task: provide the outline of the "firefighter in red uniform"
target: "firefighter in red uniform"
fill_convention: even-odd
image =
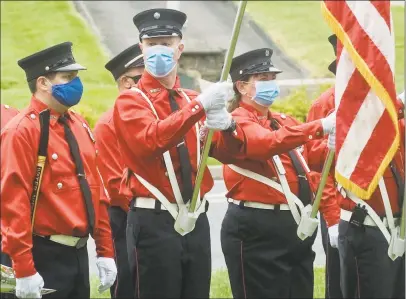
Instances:
[[[75,62],[71,48],[73,43],[65,42],[40,51],[18,61],[19,66],[25,71],[32,97],[29,106],[11,120],[1,134],[1,152],[8,155],[1,155],[1,226],[3,251],[10,256],[16,277],[16,295],[20,298],[39,298],[42,287],[57,290],[52,296],[63,298],[90,298],[90,292],[87,241],[90,234],[95,239],[101,291],[108,289],[114,282],[116,274],[112,241],[107,209],[108,205],[107,197],[102,199],[100,179],[96,165],[96,154],[94,140],[88,125],[82,117],[67,109],[79,103],[82,95],[83,87],[77,72],[86,68]],[[31,213],[35,205],[30,199],[33,195],[33,183],[36,176],[36,166],[39,152],[47,158],[36,203],[35,215]],[[49,119],[49,126],[45,125]]]
[[[336,194],[337,203],[341,206],[338,239],[334,227],[329,229],[330,244],[336,243],[331,240],[337,238],[340,265],[334,270],[328,267],[330,274],[336,275],[339,270],[341,291],[343,298],[404,298],[404,256],[393,262],[388,256],[388,243],[383,234],[378,227],[377,223],[365,209],[356,206],[344,189],[338,186]],[[382,195],[386,197],[390,203],[396,224],[400,216],[403,197],[404,183],[404,139],[399,150],[383,177],[386,191],[378,187],[369,200],[365,202],[377,213],[379,221],[382,221],[382,226],[389,227],[385,212]],[[309,115],[309,119],[315,119],[323,117],[335,109],[334,96],[334,87],[322,94],[319,100],[315,102]],[[311,143],[311,151],[318,152],[326,143]],[[327,185],[324,196],[332,195],[331,186]],[[404,123],[400,121],[399,125],[402,138],[404,135]],[[336,48],[336,36],[331,36],[329,40]],[[335,60],[328,68],[335,73],[336,67]],[[398,118],[403,118],[403,110],[399,108]],[[332,290],[338,297],[336,281]],[[334,146],[335,133],[329,136],[334,141],[330,142]],[[329,257],[328,262],[338,263]],[[320,170],[323,164],[316,165]],[[332,277],[328,280],[331,282]]]
[[[335,211],[335,213],[321,214],[320,222],[322,241],[323,246],[326,257],[325,286],[325,298],[343,298],[340,286],[340,265],[339,256],[337,248],[338,244],[338,225],[340,218],[340,209],[336,197],[336,189],[333,174],[330,174],[323,191],[323,201],[327,203],[329,211]],[[325,91],[312,105],[307,116],[307,122],[313,121],[325,117],[335,109],[334,96],[334,86]],[[315,164],[311,158],[308,161],[310,169],[321,174],[324,162],[316,157]],[[318,147],[326,147],[327,142],[327,138],[319,140],[314,140],[308,143],[308,148],[311,153],[314,146],[316,152]],[[332,45],[336,56],[337,39],[335,35],[331,35],[328,40]],[[335,60],[329,65],[328,69],[335,75],[336,71],[336,62]]]
[[[1,127],[0,129],[3,130],[3,129],[8,122],[15,116],[20,112],[17,109],[13,108],[6,104],[1,104]],[[0,254],[1,255],[0,262],[1,264],[6,265],[11,265],[11,262],[9,256],[5,254],[4,254],[2,250]],[[0,236],[0,243],[1,241],[1,234]],[[2,155],[5,154],[6,153],[2,153]]]
[[[200,141],[197,137],[199,133],[198,122],[206,116],[209,128],[220,130],[232,130],[233,122],[225,107],[226,100],[232,93],[232,85],[228,83],[215,83],[199,95],[194,91],[182,89],[177,74],[177,64],[184,47],[182,40],[182,28],[187,16],[180,11],[165,9],[152,9],[137,14],[133,20],[140,33],[140,44],[144,56],[145,70],[136,88],[122,92],[116,101],[113,118],[119,146],[127,172],[122,185],[124,194],[132,197],[127,223],[127,248],[132,272],[135,273],[135,298],[209,298],[211,271],[211,256],[209,224],[206,213],[206,200],[204,196],[213,186],[213,180],[207,168],[204,175],[197,204],[195,228],[186,235],[175,229],[179,214],[177,210],[186,207],[190,202],[199,161]]]
[[[129,207],[130,198],[119,194],[120,188],[120,184],[124,168],[116,137],[113,120],[113,108],[104,113],[96,124],[94,130],[99,160],[100,158],[99,169],[110,200],[109,216],[113,237],[116,261],[118,271],[116,281],[112,286],[110,291],[112,298],[127,298],[132,296],[133,292],[133,280],[128,262],[126,239],[126,234],[127,214]],[[114,79],[117,83],[119,92],[125,91],[136,85],[144,70],[144,62],[142,53],[138,43],[124,50],[108,62],[105,67],[110,71]]]
[[[293,298],[298,297],[313,298],[313,264],[315,256],[312,247],[316,233],[302,241],[298,238],[297,231],[301,218],[300,213],[308,213],[314,190],[310,173],[306,163],[308,155],[306,143],[312,140],[321,138],[332,130],[335,120],[335,113],[327,118],[309,123],[302,124],[288,115],[268,111],[270,107],[279,94],[279,88],[275,80],[277,74],[281,72],[271,62],[272,49],[265,48],[248,52],[233,59],[230,72],[236,96],[230,103],[229,110],[237,124],[233,136],[239,143],[238,150],[228,147],[224,132],[217,133],[211,151],[213,158],[229,152],[228,165],[224,165],[224,179],[228,192],[226,196],[229,202],[228,209],[222,224],[221,235],[221,243],[227,266],[234,298]],[[327,150],[323,149],[318,156],[323,156]]]

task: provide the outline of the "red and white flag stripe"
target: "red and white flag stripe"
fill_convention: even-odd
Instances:
[[[395,104],[396,100],[396,93],[394,81],[394,63],[395,59],[394,38],[390,6],[390,1],[322,1],[322,13],[341,44],[338,48],[338,53],[335,90],[335,104],[337,108],[336,145],[336,181],[346,189],[363,199],[369,199],[376,188],[379,180],[398,149],[399,137],[397,113]]]

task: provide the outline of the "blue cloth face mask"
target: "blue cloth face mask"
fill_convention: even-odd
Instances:
[[[79,103],[83,93],[83,86],[81,81],[79,77],[75,77],[74,79],[69,82],[64,84],[60,84],[52,85],[52,95],[58,102],[67,107],[71,107]]]
[[[254,101],[263,106],[267,107],[271,106],[280,93],[280,90],[278,85],[275,80],[271,80],[267,81],[256,81],[255,84],[256,92],[254,97],[253,98]]]
[[[174,59],[174,49],[172,48],[160,45],[156,45],[145,49],[145,55],[146,59],[145,60],[145,66],[148,72],[153,76],[157,78],[165,77],[173,70],[176,65],[176,61]]]

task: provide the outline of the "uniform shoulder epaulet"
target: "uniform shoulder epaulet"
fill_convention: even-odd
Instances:
[[[26,109],[22,110],[21,114],[19,115],[23,116],[21,118],[20,124],[26,120],[28,120],[31,122],[29,123],[39,124],[39,113],[32,108],[28,108],[30,109]],[[18,117],[17,115],[16,117]]]
[[[27,108],[23,108],[20,113],[13,117],[7,124],[6,128],[9,129],[13,129],[20,132],[22,134],[27,137],[29,137],[30,136],[33,129],[35,130],[36,127],[39,128],[39,116],[37,112],[35,110]]]

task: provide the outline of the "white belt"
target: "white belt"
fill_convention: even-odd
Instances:
[[[133,207],[138,208],[151,209],[155,209],[155,206],[158,200],[157,200],[153,198],[139,197],[137,197],[135,198]],[[175,203],[169,203],[174,207],[172,208],[177,209],[177,204]],[[167,209],[162,203],[161,206],[161,210],[167,210]]]
[[[276,206],[279,206],[280,210],[288,211],[290,209],[288,204],[283,204],[277,205],[260,203],[260,202],[243,201],[245,207],[253,208],[262,209],[274,210]],[[242,201],[229,198],[227,202],[232,203],[239,206]]]
[[[35,236],[37,236],[54,242],[63,245],[71,247],[81,248],[84,247],[87,243],[88,237],[81,237],[83,238],[78,237],[63,235],[59,235],[43,236],[35,234]]]
[[[341,211],[340,218],[345,221],[349,222],[351,218],[352,214],[352,212],[347,210],[341,209]],[[377,225],[373,219],[368,215],[367,214],[363,224],[367,226],[372,226],[376,227]],[[382,221],[385,227],[388,227],[388,222],[386,217],[384,217]],[[394,218],[395,222],[397,222],[399,218]]]

